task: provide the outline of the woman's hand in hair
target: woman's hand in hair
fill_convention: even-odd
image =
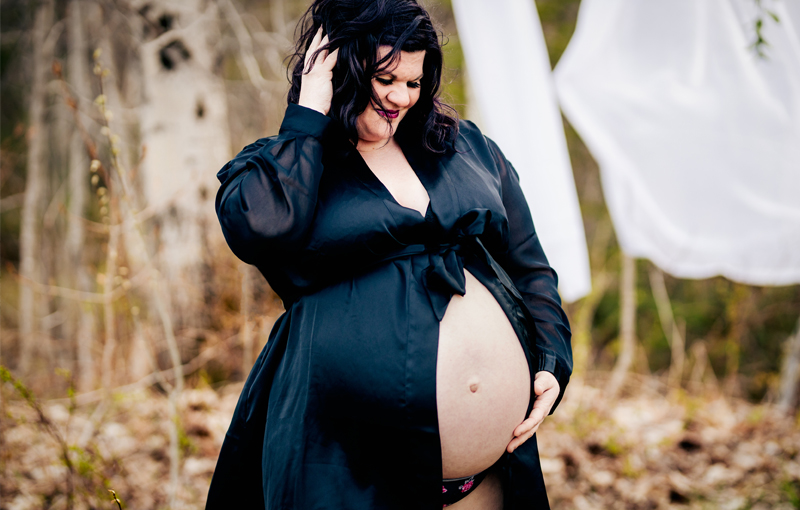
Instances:
[[[545,418],[549,413],[558,396],[560,391],[560,387],[555,377],[551,372],[541,371],[535,375],[534,384],[535,401],[529,417],[513,431],[514,437],[507,447],[507,451],[511,453],[518,447],[533,436]]]
[[[326,50],[320,52],[312,62],[315,52],[321,47],[328,43],[328,36],[322,37],[322,27],[320,27],[305,55],[304,72],[302,78],[298,104],[318,111],[326,115],[330,109],[333,92],[332,81],[333,69],[336,63],[338,48],[330,53]]]

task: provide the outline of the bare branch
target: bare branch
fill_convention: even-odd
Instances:
[[[234,345],[240,335],[235,334],[217,345],[207,348],[200,354],[185,364],[180,367],[183,374],[188,375],[202,368],[206,363]],[[151,373],[135,382],[110,389],[110,393],[118,394],[132,392],[146,388],[162,380],[173,381],[176,374],[174,368],[169,368]],[[100,401],[106,396],[106,389],[100,389],[76,395],[73,400],[79,405],[85,405]],[[46,400],[47,402],[58,403],[68,403],[71,399],[63,398]]]
[[[22,207],[24,201],[25,193],[19,193],[15,194],[0,198],[0,213],[4,213]]]
[[[264,92],[268,92],[268,83],[264,78],[254,54],[253,41],[238,12],[231,0],[218,0],[218,4],[225,15],[236,37],[238,43],[240,55],[239,61],[253,85]]]

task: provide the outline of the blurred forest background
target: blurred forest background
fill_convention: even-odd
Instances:
[[[213,210],[217,170],[246,143],[277,132],[286,102],[285,58],[292,47],[294,25],[309,3],[305,0],[1,0],[0,5],[0,300],[0,375],[5,383],[0,389],[0,509],[51,508],[112,508],[111,488],[129,508],[201,508],[220,445],[243,381],[283,306],[259,274],[233,257],[222,240]],[[753,287],[718,278],[698,281],[671,278],[643,259],[625,266],[604,201],[598,167],[574,130],[564,122],[590,253],[594,291],[567,308],[574,332],[575,375],[563,405],[538,434],[552,503],[558,508],[800,508],[800,438],[795,420],[797,378],[784,354],[800,317],[800,286]],[[468,92],[457,30],[448,0],[425,1],[445,37],[445,99],[468,117]],[[553,66],[557,63],[574,30],[580,0],[536,0]],[[620,303],[626,287],[627,319]]]

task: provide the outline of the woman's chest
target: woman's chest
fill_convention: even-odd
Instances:
[[[310,255],[320,256],[355,255],[368,255],[384,256],[394,250],[410,244],[438,244],[446,242],[454,235],[464,234],[465,218],[470,216],[470,211],[479,211],[490,219],[477,234],[494,234],[504,238],[507,227],[506,212],[503,206],[499,179],[494,168],[466,154],[455,154],[436,159],[408,156],[406,171],[411,172],[399,186],[407,185],[417,202],[405,205],[392,192],[400,189],[397,182],[391,191],[384,181],[376,176],[357,153],[352,152],[345,157],[328,159],[325,163],[320,185],[314,222],[306,245]],[[429,198],[428,209],[418,202]]]
[[[364,151],[359,151],[364,161],[370,170],[391,195],[395,202],[402,206],[419,212],[423,217],[426,213],[429,200],[427,191],[397,143],[395,142],[377,149]]]

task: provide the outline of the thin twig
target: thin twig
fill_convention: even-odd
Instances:
[[[129,279],[130,287],[120,285],[116,286],[110,294],[81,291],[64,287],[43,284],[28,279],[11,271],[11,275],[21,283],[25,283],[32,286],[39,293],[53,297],[60,297],[79,301],[92,304],[105,304],[107,299],[113,302],[125,296],[130,290],[143,284],[145,279],[151,275],[152,267],[148,266]]]
[[[117,496],[116,492],[113,490],[109,490],[109,491],[111,494],[114,502],[116,502],[119,510],[122,510],[122,507],[121,502]]]
[[[231,348],[240,336],[236,333],[219,344],[206,349],[200,354],[182,366],[182,370],[185,375],[189,375],[200,369],[209,361],[218,355],[221,350]],[[131,392],[146,388],[162,380],[173,380],[176,372],[171,368],[151,373],[135,382],[129,384],[116,387],[109,391],[114,394],[119,394]],[[105,393],[105,389],[99,389],[75,395],[74,400],[77,405],[85,405],[96,402],[102,399]],[[66,397],[46,400],[48,402],[65,404],[70,401]]]
[[[4,213],[22,207],[24,200],[25,193],[24,192],[2,197],[0,204],[0,213]]]
[[[13,377],[6,367],[0,365],[0,383],[10,383],[21,397],[25,400],[29,407],[34,410],[37,415],[39,423],[44,430],[48,434],[55,440],[59,447],[62,460],[67,468],[66,484],[67,508],[69,509],[73,508],[74,492],[74,483],[73,478],[76,471],[69,454],[69,446],[59,430],[53,422],[47,417],[38,401],[30,390],[19,380]]]
[[[236,8],[230,0],[218,0],[218,4],[223,11],[232,29],[237,40],[240,54],[239,60],[247,75],[250,81],[255,87],[264,92],[269,92],[269,84],[262,74],[257,60],[254,53],[253,42],[249,32],[243,22]]]

